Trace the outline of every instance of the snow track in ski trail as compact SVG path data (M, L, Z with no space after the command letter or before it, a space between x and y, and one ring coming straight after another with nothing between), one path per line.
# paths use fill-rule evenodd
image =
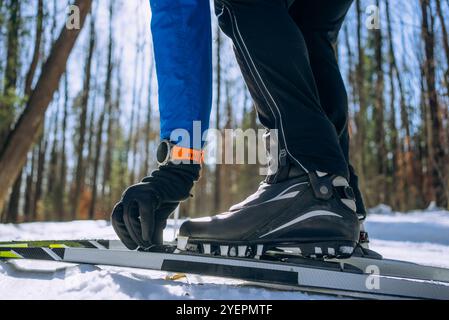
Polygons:
M233 299L237 300L260 299L336 299L329 296L308 294L297 292L272 290L248 285L242 281L204 276L190 275L175 281L165 279L172 274L165 272L116 267L63 264L43 261L17 261L13 264L0 262L0 299ZM418 211L406 214L392 212L384 207L377 207L369 217L366 226L371 238L371 247L388 258L396 259L449 268L449 211ZM116 239L115 233L107 221L75 221L64 223L29 223L18 225L0 225L0 241L56 239ZM171 220L164 236L167 241L173 239L173 223Z

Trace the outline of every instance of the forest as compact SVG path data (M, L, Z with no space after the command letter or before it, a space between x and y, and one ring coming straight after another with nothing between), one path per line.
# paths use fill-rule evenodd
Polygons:
M0 222L9 223L52 220L57 221L80 219L108 219L112 209L127 186L137 183L156 168L155 152L159 141L159 122L156 80L150 29L151 11L147 0L22 0L0 0L0 137ZM355 0L341 31L336 52L347 89L349 102L352 163L358 172L363 193L368 207L385 204L400 212L436 206L449 209L449 20L449 0ZM230 41L219 29L213 16L214 91L211 127L220 130L232 128L261 128L250 96L237 67ZM180 215L191 217L210 215L224 211L256 190L261 179L258 164L208 164L203 167L202 179L195 186L192 199L181 204ZM80 29L69 29L66 24L72 3L79 9ZM379 20L373 26L372 14Z

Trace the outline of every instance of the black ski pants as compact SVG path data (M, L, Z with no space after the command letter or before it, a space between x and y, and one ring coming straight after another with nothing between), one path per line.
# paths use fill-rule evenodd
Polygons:
M218 18L220 27L226 35L232 39L236 56L246 83L254 101L261 123L268 129L277 129L280 147L279 155L287 157L288 161L300 167L307 172L318 171L340 175L348 179L357 196L358 213L362 214L365 210L358 186L357 176L349 162L348 102L346 91L336 58L335 45L339 31L353 0L253 0L215 0L215 12Z

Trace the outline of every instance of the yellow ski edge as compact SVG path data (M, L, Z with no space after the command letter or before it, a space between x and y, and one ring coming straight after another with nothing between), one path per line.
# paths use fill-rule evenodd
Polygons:
M12 250L8 251L0 251L0 259L23 259L23 257L17 253Z
M4 244L0 245L0 248L27 248L29 247L27 243L13 243L11 244Z

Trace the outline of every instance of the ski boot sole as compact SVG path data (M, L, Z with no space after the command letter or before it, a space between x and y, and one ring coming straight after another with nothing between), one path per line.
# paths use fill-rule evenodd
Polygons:
M194 252L207 255L228 257L259 258L269 251L279 251L290 252L305 258L318 259L345 259L351 257L357 245L354 241L337 240L331 241L318 241L302 242L292 241L256 243L239 241L232 242L209 240L204 240L192 239L185 237L178 237L177 248L181 251L185 251Z

